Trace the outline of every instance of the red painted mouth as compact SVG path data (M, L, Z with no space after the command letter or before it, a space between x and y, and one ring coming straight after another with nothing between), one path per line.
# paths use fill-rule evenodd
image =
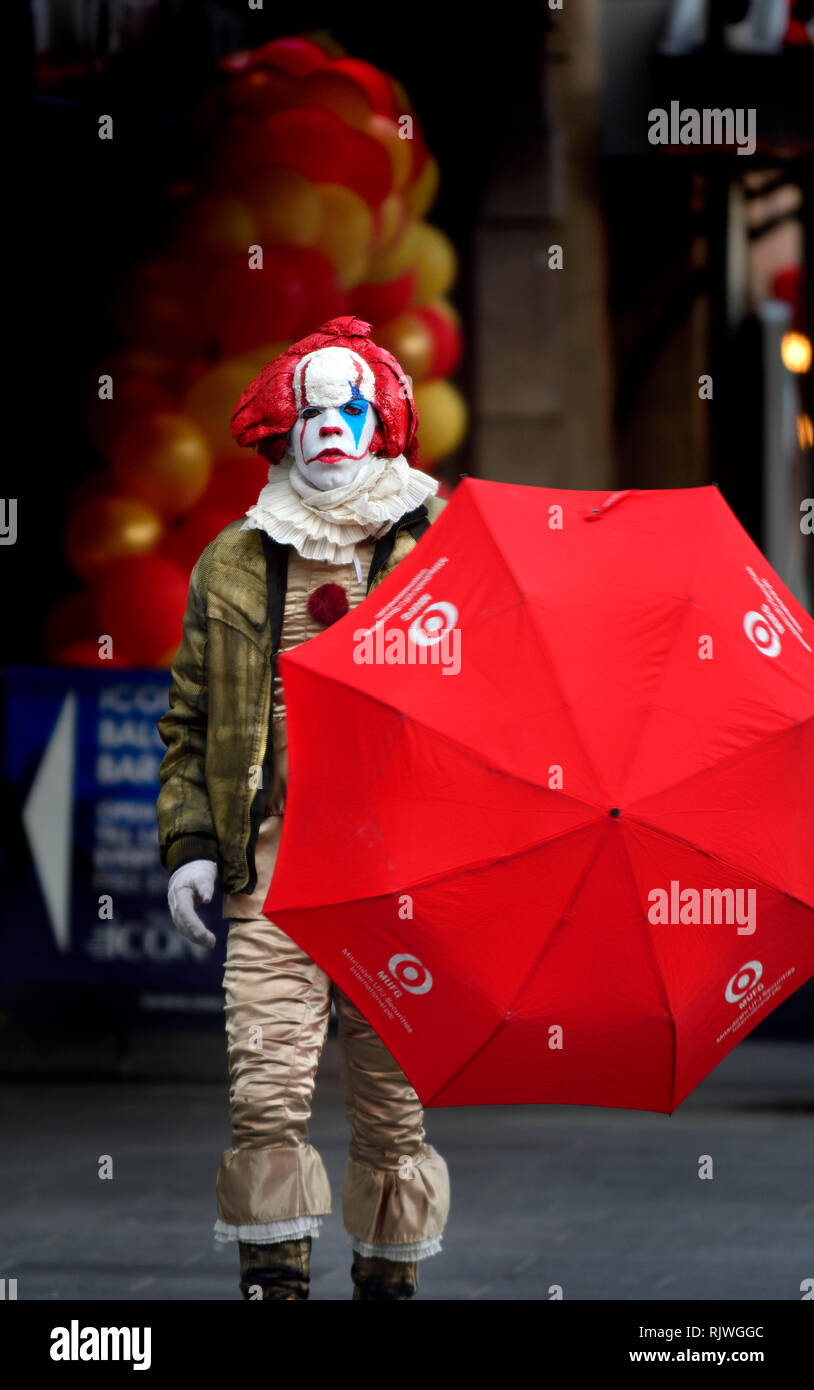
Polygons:
M329 448L324 450L316 456L316 459L325 462L332 462L344 459L348 456L343 451L335 448Z

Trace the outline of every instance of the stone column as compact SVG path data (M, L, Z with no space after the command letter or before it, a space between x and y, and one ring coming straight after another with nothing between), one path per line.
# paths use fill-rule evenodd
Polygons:
M585 488L613 487L606 273L598 179L600 74L598 46L599 0L564 0L562 11L553 10L544 52L540 56L540 116L523 131L503 131L504 155L482 203L475 243L475 465L478 476L523 484ZM552 268L557 246L562 247L562 269Z

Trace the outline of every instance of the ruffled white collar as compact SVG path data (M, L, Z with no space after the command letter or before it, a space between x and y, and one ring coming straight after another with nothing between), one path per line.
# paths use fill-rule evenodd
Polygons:
M241 530L262 529L279 543L292 545L304 558L322 560L334 564L351 563L356 544L364 539L383 535L395 521L438 491L439 481L410 466L403 454L391 459L373 456L363 464L351 483L328 490L314 488L290 462L270 465L268 483L261 491L256 504L248 509Z

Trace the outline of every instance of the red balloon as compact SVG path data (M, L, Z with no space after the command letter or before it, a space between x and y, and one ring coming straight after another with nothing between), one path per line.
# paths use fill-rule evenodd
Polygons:
M205 312L207 330L226 354L240 352L274 339L292 339L303 311L305 294L301 278L290 275L290 267L284 253L272 247L265 255L262 271L249 269L247 257L237 256L224 265L214 278L206 297Z
M293 107L324 107L331 110L353 128L365 131L373 113L365 93L353 82L342 73L334 72L331 67L326 67L297 80L298 91L295 99L289 104Z
M108 467L97 471L85 477L75 486L70 495L68 506L70 510L90 499L97 499L117 495L119 489L111 469Z
M321 322L347 312L347 298L338 283L336 269L326 257L311 248L280 246L265 251L262 269L249 269L247 258L241 255L230 260L216 275L207 295L205 312L208 331L225 355L241 353L275 340L292 341L301 334L318 327Z
M459 360L462 346L460 328L453 318L431 304L418 307L413 311L418 319L423 320L431 336L433 349L429 378L446 377L453 371Z
M301 36L294 36L274 40L250 50L239 50L218 59L216 65L218 69L228 74L243 72L256 66L272 65L296 76L302 76L330 64L330 55L317 42Z
M106 458L110 457L117 434L133 420L158 411L171 411L175 409L175 398L153 378L144 376L119 378L113 375L113 396L109 399L100 399L98 379L89 383L87 426L89 438L99 453Z
M70 643L59 649L53 658L54 664L60 666L107 669L125 667L130 664L126 658L114 656L110 659L100 660L98 643L90 638Z
M803 277L802 272L802 267L798 265L784 267L774 275L771 284L772 297L795 304L801 294Z
M332 70L343 73L354 80L362 89L368 98L374 111L392 118L404 113L397 111L393 90L389 77L381 70L363 60L345 56L332 62Z
M772 297L787 302L793 310L793 327L798 331L804 331L804 321L803 271L800 265L786 267L776 273L772 279L771 288Z
M238 509L197 506L178 525L169 531L162 546L163 556L189 573L207 545L228 525L240 517L241 513Z
M200 345L200 326L197 315L198 301L196 286L185 261L162 255L145 260L131 268L116 294L113 307L114 322L121 335L132 344L174 357L192 355Z
M272 64L293 75L302 76L328 65L330 61L328 54L316 42L304 37L292 36L273 40L253 50L254 64Z
M254 55L252 50L245 49L235 51L216 60L216 67L220 70L229 74L244 71L253 65Z
M268 118L257 138L257 146L262 149L264 162L292 168L319 183L341 182L373 206L379 205L391 190L393 173L390 157L377 139L349 126L332 111L325 108L299 108L280 112Z
M182 636L182 622L188 596L188 576L180 566L158 555L117 557L101 570L93 586L98 605L100 633L113 638L113 652L117 660L123 658L132 664L149 666L160 659L173 645L177 648Z
M335 265L322 253L309 247L282 248L291 260L292 274L299 274L305 289L305 307L294 334L295 338L317 329L321 323L349 312L348 295L340 286Z
M237 189L241 192L255 179L257 169L263 164L264 158L259 139L263 124L253 115L240 111L222 118L214 134L208 163L210 175L216 185Z
M256 502L260 492L268 481L269 463L252 449L248 448L243 451L246 457L240 461L229 461L215 467L211 480L205 493L197 505L204 511L230 511L232 519L243 515Z
M390 281L379 283L371 282L355 286L350 293L352 312L360 318L374 324L388 322L406 312L412 303L416 287L416 277L414 271L407 271Z
M98 660L98 647L95 639L98 634L98 619L94 595L88 589L66 595L55 604L46 618L43 633L43 644L47 661L61 663L61 654L67 647L80 643L93 643L94 661Z
M281 69L257 65L253 65L237 73L228 84L225 91L225 100L229 110L253 117L265 116L284 109L293 104L296 99L299 88L297 79Z

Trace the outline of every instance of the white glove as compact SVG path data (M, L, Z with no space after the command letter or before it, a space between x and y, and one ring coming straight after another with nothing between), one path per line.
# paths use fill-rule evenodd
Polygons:
M168 888L168 903L173 923L182 935L192 942L213 949L217 939L205 926L194 909L202 903L209 903L212 899L217 879L217 865L213 860L199 859L183 864L170 876Z

